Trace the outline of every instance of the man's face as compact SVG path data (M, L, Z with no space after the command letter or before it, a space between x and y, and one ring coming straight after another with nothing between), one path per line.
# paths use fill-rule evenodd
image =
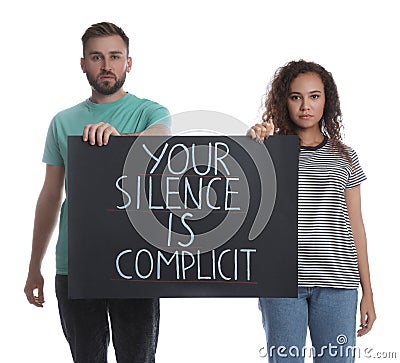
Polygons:
M132 59L128 57L126 45L121 37L117 35L111 36L90 38L85 45L84 56L81 60L81 67L87 78L93 90L103 95L110 95L115 93L121 89L125 81L126 73L130 71L132 64Z

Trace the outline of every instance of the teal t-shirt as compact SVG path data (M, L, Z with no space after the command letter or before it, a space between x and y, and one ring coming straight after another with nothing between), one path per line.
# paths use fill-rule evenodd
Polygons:
M67 140L68 136L81 136L86 125L101 122L109 123L120 133L133 133L140 132L152 125L159 124L170 126L170 119L168 110L164 107L152 101L145 99L141 99L131 94L127 93L124 97L114 102L105 104L96 104L90 101L89 99L73 107L60 112L53 118L48 130L43 157L43 162L50 165L65 166L65 176L67 181L68 172L67 167L68 163L67 158L68 153L67 148ZM68 274L68 207L65 199L61 208L59 227L59 232L56 249L56 266L57 274ZM65 182L66 199L68 196L68 190L67 185Z

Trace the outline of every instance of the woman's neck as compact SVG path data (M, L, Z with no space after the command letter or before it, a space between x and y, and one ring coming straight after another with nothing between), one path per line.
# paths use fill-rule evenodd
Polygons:
M309 131L305 130L298 130L298 132L297 133L300 139L300 145L303 146L318 146L324 140L324 136L320 130L318 128L318 131L314 131L310 130Z

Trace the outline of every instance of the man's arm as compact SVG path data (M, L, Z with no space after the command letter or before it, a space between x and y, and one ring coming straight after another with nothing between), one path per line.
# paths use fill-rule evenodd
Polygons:
M41 271L41 265L57 221L62 198L65 170L63 166L46 165L46 171L45 180L37 202L35 214L31 256L28 274L24 291L29 302L38 307L43 307L44 299L43 289L44 281ZM34 293L37 289L37 294Z
M141 132L135 133L130 133L122 134L122 136L167 136L171 135L171 131L169 127L165 125L159 124L155 124Z
M167 136L171 135L170 127L160 124L155 124L149 127L145 130L141 132L135 133L130 133L120 134L114 127L107 123L101 122L95 124L89 124L85 126L83 133L83 141L88 142L92 145L96 144L99 146L107 145L109 140L110 136Z

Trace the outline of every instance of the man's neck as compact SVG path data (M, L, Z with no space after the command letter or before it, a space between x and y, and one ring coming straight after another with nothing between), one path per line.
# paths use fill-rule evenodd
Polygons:
M117 101L125 96L128 93L121 89L116 92L116 93L109 95L104 95L97 92L93 90L90 99L93 103L100 104L104 104L113 102Z

